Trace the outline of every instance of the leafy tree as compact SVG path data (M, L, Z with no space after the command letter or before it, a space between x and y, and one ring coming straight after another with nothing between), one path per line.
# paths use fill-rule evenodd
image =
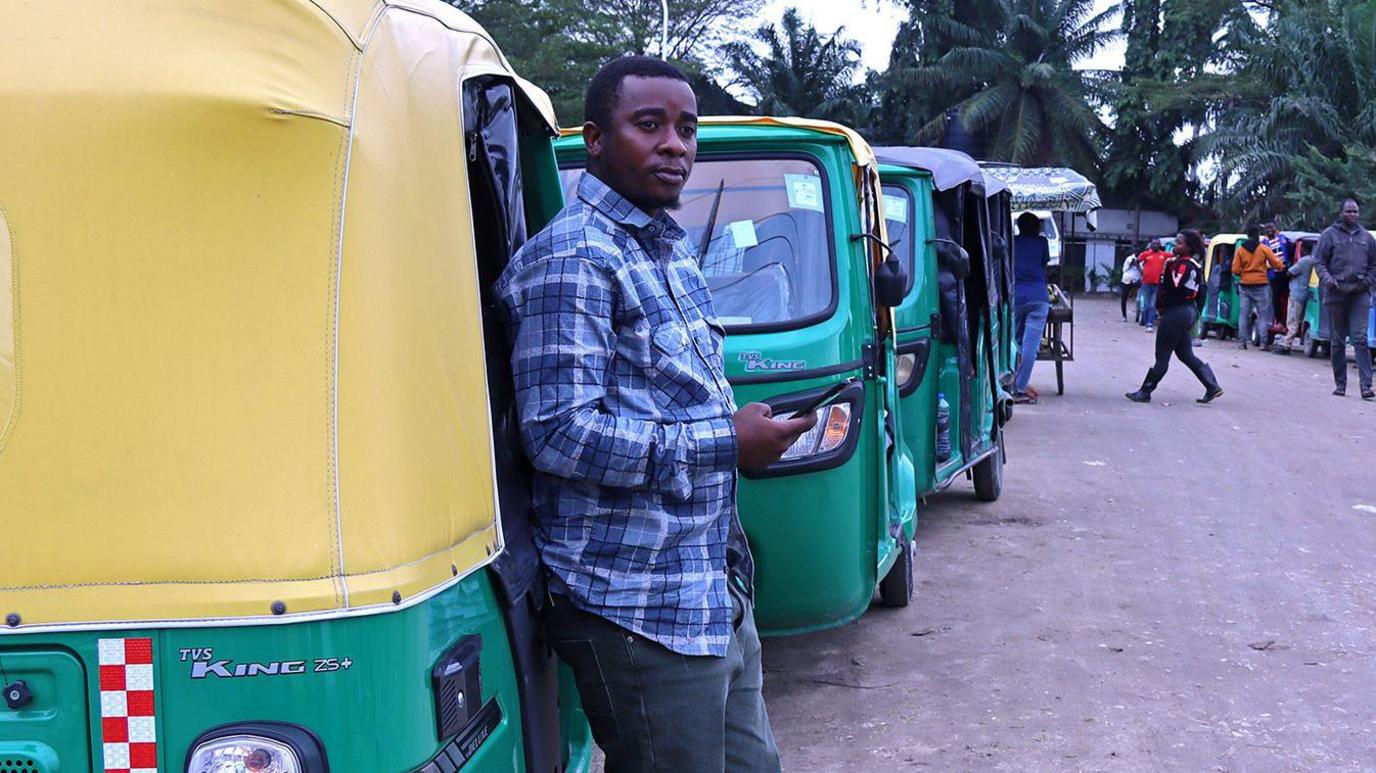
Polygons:
M1186 124L1182 109L1164 109L1158 98L1161 85L1176 82L1181 70L1177 56L1164 47L1167 0L1126 0L1122 4L1122 30L1127 40L1124 66L1120 74L1113 105L1113 127L1109 133L1104 164L1104 182L1133 203L1136 214L1136 230L1140 242L1140 217L1144 201L1151 197L1161 202L1177 199L1185 194L1184 185L1190 162L1189 151L1175 143L1175 134Z
M795 7L784 12L780 25L766 23L758 29L754 40L727 43L721 50L727 65L736 76L735 82L755 99L757 112L768 115L799 116L836 120L854 126L862 126L869 122L867 86L852 83L861 68L859 44L843 36L843 28L830 35L823 35L803 20Z
M1232 96L1219 111L1216 126L1201 141L1201 151L1216 161L1223 214L1239 222L1279 215L1289 223L1317 227L1332 220L1337 200L1352 188L1367 185L1372 171L1369 154L1376 145L1376 2L1313 1L1276 3L1267 26L1241 30L1232 70Z
M1284 196L1289 212L1296 216L1293 222L1308 229L1319 230L1336 219L1341 202L1348 197L1354 197L1367 206L1376 205L1376 147L1364 144L1346 147L1343 157L1328 156L1311 146L1306 154L1294 159L1295 183L1285 191Z
M619 53L613 41L593 34L584 11L587 4L584 0L447 0L474 17L493 37L521 76L539 85L549 94L561 123L578 126L582 119L582 109L586 85L601 64Z
M927 77L925 72L956 46L995 42L998 35L994 10L998 0L908 0L909 17L897 30L887 69L872 80L880 118L873 128L876 140L882 144L918 144L923 126L945 113L948 108L973 94L976 86L966 83L956 84Z
M591 15L590 26L598 30L600 38L614 45L621 53L662 56L672 60L688 60L703 61L722 44L734 38L729 31L739 20L755 17L763 6L763 0L671 0L670 5L667 54L661 50L662 6L659 0L596 0L584 3Z
M991 155L1024 165L1066 164L1094 177L1098 175L1100 150L1105 127L1094 107L1106 103L1111 94L1110 73L1075 69L1074 65L1095 53L1120 33L1107 27L1118 8L1095 12L1095 0L998 0L993 17L985 26L997 31L993 38L956 46L941 57L937 64L922 71L925 78L936 87L972 88L975 92L954 105L964 129L986 135ZM936 117L923 128L920 139L936 140L946 131L945 115ZM951 31L961 33L960 27L952 24Z
M629 54L660 55L662 11L658 0L446 0L471 15L491 33L520 74L543 88L551 97L561 121L567 125L581 124L583 101L587 83L602 64L615 57ZM764 0L672 0L669 22L667 56L691 77L712 113L733 105L729 94L714 84L716 49L731 36L732 22L758 14Z

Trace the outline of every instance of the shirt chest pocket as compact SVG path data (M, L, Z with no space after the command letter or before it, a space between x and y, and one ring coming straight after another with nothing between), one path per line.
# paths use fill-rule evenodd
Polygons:
M707 382L711 377L698 358L690 340L687 328L676 322L667 322L651 328L649 332L650 347L649 378L657 399L664 407L686 407L699 406L713 398Z

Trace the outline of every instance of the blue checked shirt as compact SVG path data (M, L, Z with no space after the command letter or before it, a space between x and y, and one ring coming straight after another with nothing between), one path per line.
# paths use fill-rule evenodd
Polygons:
M535 541L554 588L578 607L684 655L724 655L732 629L732 604L726 587L728 557L749 576L749 555L737 520L735 501L737 450L732 414L736 408L724 373L722 328L716 323L709 291L685 232L666 213L652 218L590 174L579 181L576 199L518 251L496 285L513 339L512 365L523 443L534 467Z

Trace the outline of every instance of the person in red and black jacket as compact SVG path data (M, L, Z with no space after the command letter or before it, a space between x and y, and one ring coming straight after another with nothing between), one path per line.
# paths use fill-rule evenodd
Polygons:
M1172 353L1188 367L1206 389L1206 394L1196 402L1207 403L1224 394L1211 368L1193 353L1190 332L1199 314L1195 301L1205 286L1201 262L1204 251L1203 239L1197 231L1185 230L1177 234L1174 254L1166 261L1160 279L1156 302L1160 314L1155 343L1155 362L1138 390L1125 394L1133 402L1149 403L1153 392L1167 372Z

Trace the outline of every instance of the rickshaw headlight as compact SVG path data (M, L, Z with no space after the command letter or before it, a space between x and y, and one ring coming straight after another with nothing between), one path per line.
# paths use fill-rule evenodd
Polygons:
M851 424L851 404L842 402L821 407L816 411L817 421L813 428L802 434L781 457L781 461L791 461L828 453L842 447L846 440Z
M252 735L243 734L220 737L201 743L192 753L187 769L188 773L305 773L300 761L290 746L272 739Z

